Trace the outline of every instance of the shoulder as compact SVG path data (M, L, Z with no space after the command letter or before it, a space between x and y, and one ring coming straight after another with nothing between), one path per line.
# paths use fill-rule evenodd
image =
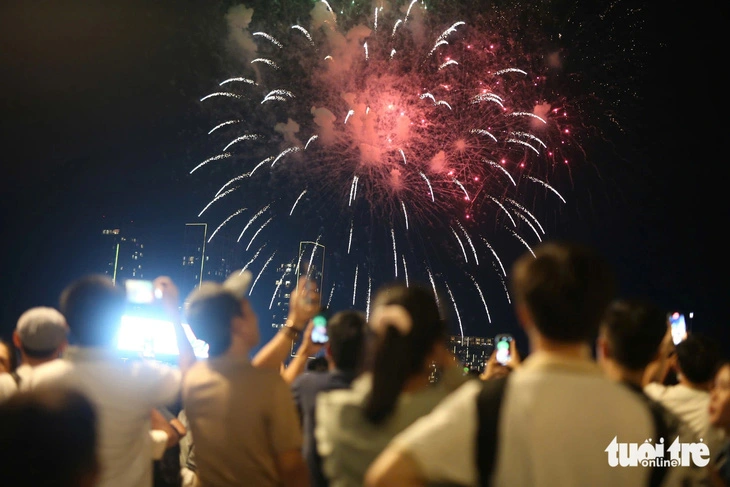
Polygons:
M28 379L31 379L28 384L33 386L64 379L62 378L69 376L74 371L74 365L70 361L63 359L55 359L51 361L37 366L33 368L33 372Z
M656 382L652 382L644 386L643 390L649 397L655 400L663 395L668 391L668 387Z
M17 387L16 383L14 379L10 373L0 373L0 403L12 395L17 391Z
M320 389L325 387L331 381L331 374L327 372L314 372L308 371L298 376L292 383L292 387L302 390L305 389Z
M341 421L343 416L349 411L355 411L359 413L364 407L364 402L368 392L370 383L366 378L361 378L359 384L357 380L353 385L354 388L326 390L319 392L316 396L316 409L318 418L326 419L328 424L337 424Z
M147 360L143 360L132 365L132 375L137 379L141 379L143 382L155 384L180 384L182 380L182 374L179 369L165 364Z

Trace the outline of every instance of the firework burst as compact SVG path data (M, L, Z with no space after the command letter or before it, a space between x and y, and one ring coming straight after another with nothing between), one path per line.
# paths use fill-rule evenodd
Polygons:
M567 204L554 181L568 173L569 155L576 149L564 100L548 89L543 57L523 55L512 39L458 19L446 22L429 18L423 4L413 0L396 8L379 5L365 18L352 19L336 13L328 2L320 1L312 9L310 26L294 25L282 32L249 32L248 27L253 12L244 10L248 22L237 23L235 36L245 48L246 65L200 101L231 114L216 121L210 133L220 148L190 172L215 177L219 188L202 210L211 212L223 206L220 228L240 213L248 211L250 219L237 238L247 253L254 239L269 241L306 240L320 234L328 249L347 257L352 270L335 287L355 303L359 273L367 277L368 286L400 278L446 288L452 304L457 306L446 276L458 269L491 323L487 299L505 300L504 269L492 234L507 234L509 248L527 249L545 233L536 209L542 201L552 208ZM304 233L282 239L282 230L298 227ZM498 283L498 292L486 292L489 279ZM326 224L310 224L314 215ZM460 329L462 316L456 308Z

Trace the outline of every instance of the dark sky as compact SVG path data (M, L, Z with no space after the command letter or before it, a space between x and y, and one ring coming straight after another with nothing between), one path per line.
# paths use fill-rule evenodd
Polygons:
M178 244L184 222L192 220L209 196L187 172L208 154L205 135L210 125L197 100L225 74L223 14L232 3L163 1L85 2L66 0L33 2L5 1L0 8L0 145L2 156L3 297L0 307L3 334L8 334L21 312L32 305L56 305L59 293L71 279L94 270L90 263L91 243L102 227L134 223L138 233L149 236L150 273L177 273L178 254L169 250ZM725 163L708 160L706 145L723 134L708 133L709 119L698 106L711 94L702 92L700 59L679 58L681 40L694 38L693 17L681 12L650 12L647 5L636 3L646 21L643 33L625 32L625 42L643 53L643 66L626 63L626 74L617 65L607 74L633 77L638 98L625 105L629 131L588 147L596 167L574 177L591 181L579 195L581 209L566 217L567 227L557 230L557 236L587 241L605 252L617 269L624 295L652 297L666 308L695 312L694 329L716 334L728 343L725 303L726 284L718 276L724 262L726 205L716 203ZM596 64L610 49L598 30L590 40L584 27L581 63L590 62L585 50L595 48ZM684 20L659 24L662 15ZM613 2L624 10L631 4ZM601 71L586 69L586 77ZM721 157L723 147L714 146Z

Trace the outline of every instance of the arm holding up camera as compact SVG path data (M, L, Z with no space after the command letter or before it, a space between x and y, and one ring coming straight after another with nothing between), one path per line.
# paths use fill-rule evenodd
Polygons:
M305 329L303 338L295 356L291 361L288 367L285 368L281 374L286 383L291 385L294 381L305 369L310 356L313 356L320 351L323 345L312 342L312 332L314 324L311 320Z
M290 353L292 345L304 330L307 324L320 308L320 295L313 287L312 282L305 277L301 277L296 288L291 294L288 317L285 326L265 345L261 349L252 360L252 364L256 367L265 367L278 369Z
M175 331L177 345L179 352L178 364L183 376L191 366L195 363L196 359L192 345L188 339L181 324L181 315L179 305L179 291L171 279L166 276L160 276L153 281L155 292L159 294L162 305L166 313L171 320Z

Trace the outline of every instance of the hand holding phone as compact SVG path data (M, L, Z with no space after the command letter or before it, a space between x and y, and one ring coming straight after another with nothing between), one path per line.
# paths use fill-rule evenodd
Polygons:
M671 331L673 342L676 345L682 341L687 338L687 329L685 315L682 313L676 311L669 314L669 319Z
M316 288L316 284L305 277L301 277L299 280L295 289L291 294L287 322L291 321L293 327L301 331L309 320L313 318L321 309L320 296Z
M327 331L328 313L328 309L323 309L316 315L312 318L313 326L311 337L312 342L315 344L323 344L327 343L329 339Z
M129 303L138 304L151 304L155 302L156 296L155 287L152 281L135 279L127 279L125 282L126 295Z

